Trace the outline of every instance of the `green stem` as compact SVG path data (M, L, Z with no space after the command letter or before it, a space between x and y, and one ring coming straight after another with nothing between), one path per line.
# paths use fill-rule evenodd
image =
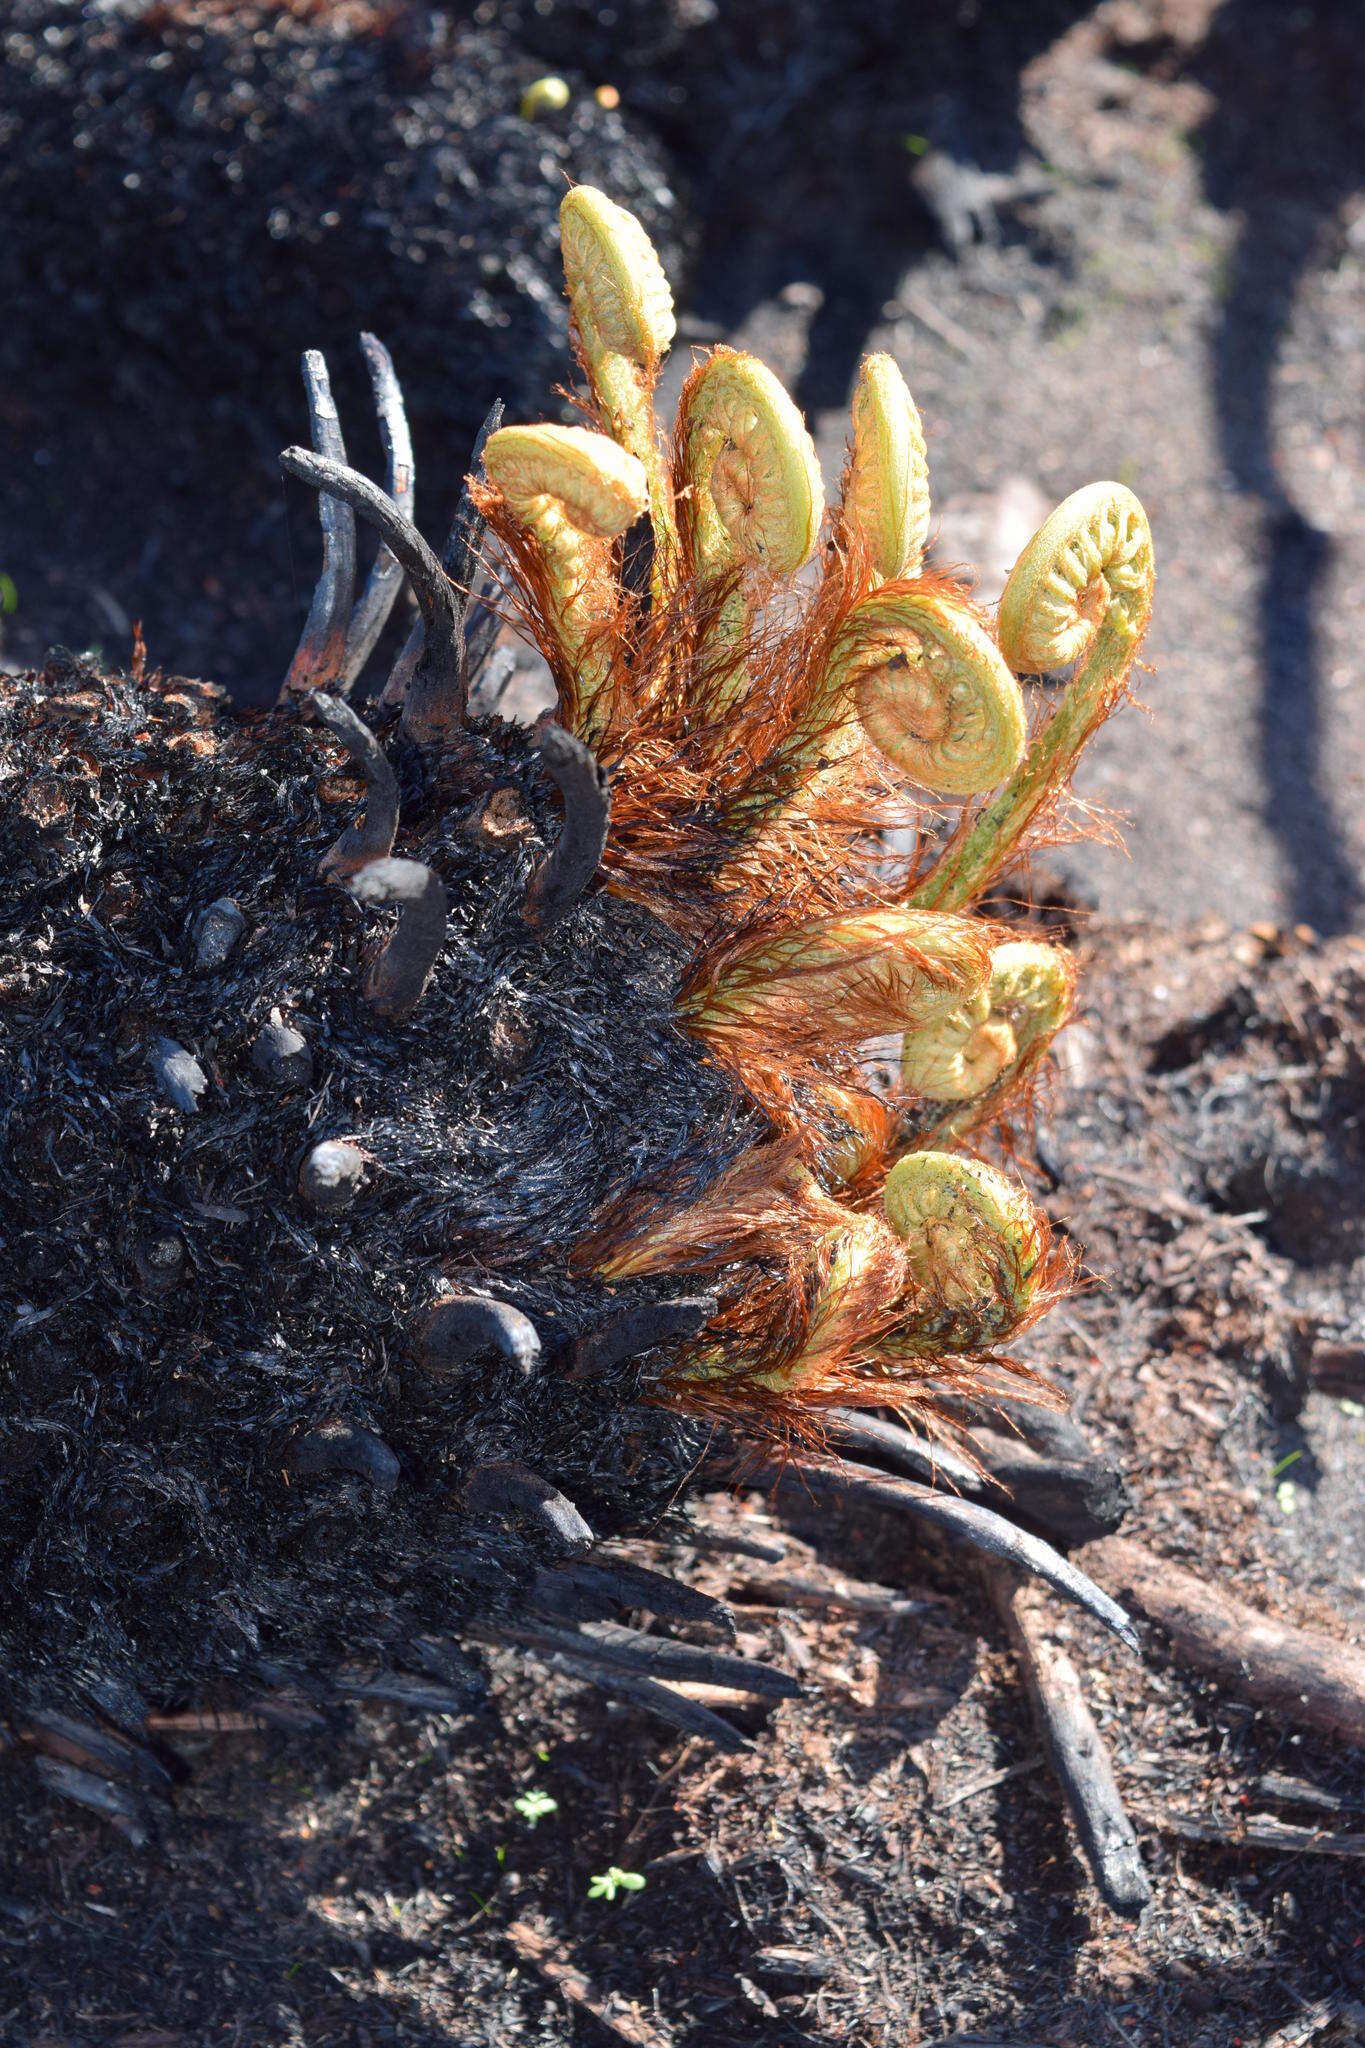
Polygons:
M1111 709L1136 652L1139 636L1126 618L1120 601L1110 606L1086 658L1055 713L1034 740L1014 776L978 816L964 838L950 846L921 884L904 899L914 907L956 911L972 900L1013 855L1029 824L1047 799L1067 782L1088 736Z

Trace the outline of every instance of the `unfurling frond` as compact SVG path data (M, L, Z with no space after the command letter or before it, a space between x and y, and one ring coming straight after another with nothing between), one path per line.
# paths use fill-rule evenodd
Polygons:
M571 310L599 412L614 438L640 461L646 473L655 546L656 590L661 594L676 578L677 533L671 482L657 434L651 399L659 364L675 334L672 294L657 253L638 220L594 187L578 185L567 193L560 207L561 245Z
M603 629L614 619L617 601L610 545L646 510L647 478L639 460L606 436L581 428L542 425L503 427L490 436L483 453L487 476L513 515L534 538L542 556L564 660L574 677L575 727L584 738L595 738L607 722L611 707L606 695L615 659Z
M853 450L843 507L845 524L864 541L870 570L879 582L918 575L931 522L927 452L919 413L894 358L878 352L863 360L853 403Z

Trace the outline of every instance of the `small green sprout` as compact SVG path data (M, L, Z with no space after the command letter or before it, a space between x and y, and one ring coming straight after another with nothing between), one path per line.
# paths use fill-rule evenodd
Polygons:
M610 1866L607 1872L591 1876L588 1893L590 1899L603 1898L614 1902L618 1891L637 1892L645 1888L646 1880L642 1874L624 1870L617 1866Z
M18 610L19 596L16 584L10 575L0 572L0 614L7 616L12 615Z
M533 1828L539 1820L557 1811L559 1803L552 1796L537 1788L531 1788L513 1801L514 1810L521 1814L528 1826Z

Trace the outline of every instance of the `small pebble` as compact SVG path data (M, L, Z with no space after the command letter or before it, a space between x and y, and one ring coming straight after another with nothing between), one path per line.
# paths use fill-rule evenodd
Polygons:
M299 1176L299 1192L309 1206L322 1215L341 1214L352 1206L361 1188L365 1167L365 1157L357 1147L341 1140L325 1140L314 1146L303 1162Z
M147 1056L163 1092L172 1105L186 1113L197 1113L197 1099L208 1087L207 1077L196 1059L176 1042L160 1036L152 1042Z
M244 916L235 901L225 897L216 900L201 913L194 926L195 966L200 973L220 970L227 965L240 943L245 927Z
M252 1046L251 1063L256 1072L271 1085L282 1090L307 1084L312 1077L313 1063L311 1051L302 1035L294 1028L284 1023L281 1012L277 1009L272 1011L270 1021L262 1028Z

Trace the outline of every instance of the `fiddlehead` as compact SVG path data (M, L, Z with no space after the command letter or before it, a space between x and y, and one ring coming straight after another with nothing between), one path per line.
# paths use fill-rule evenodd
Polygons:
M914 587L888 586L856 605L836 639L818 696L823 705L848 697L869 739L915 782L935 795L970 795L995 786L1019 763L1027 728L1020 689L994 642L969 610L944 596Z
M903 1316L889 1348L891 1355L915 1356L936 1350L965 1351L1000 1342L1027 1316L1036 1303L1043 1276L1048 1236L1045 1222L1021 1187L984 1162L939 1151L921 1151L902 1159L889 1173L883 1195L887 1219L905 1247L908 1269L921 1294L911 1310Z
M637 458L604 435L580 428L540 425L503 427L489 437L484 450L485 472L515 520L534 538L543 568L551 620L564 667L558 677L563 718L583 739L596 739L610 720L613 697L613 627L619 611L620 597L610 546L643 512L647 501L646 474Z
M918 575L928 533L930 510L927 454L920 417L898 366L889 354L877 353L863 359L852 408L853 452L842 506L844 525L863 539L872 572L879 582Z
M678 1008L692 1033L714 1044L743 1039L762 1046L778 1031L787 1044L815 1049L852 1045L877 1034L944 1017L986 986L990 957L979 928L968 919L894 910L877 910L822 918L738 950L699 988L684 991Z
M938 1024L907 1032L902 1055L902 1077L908 1089L946 1107L932 1134L941 1143L987 1121L1037 1065L1070 1012L1074 985L1074 966L1063 949L1035 940L1008 941L992 949L990 986L960 1010Z
M824 510L823 484L813 445L800 413L776 377L754 358L720 346L687 380L680 405L677 437L687 491L684 525L690 567L703 585L753 569L775 576L794 576L813 552ZM739 700L748 688L741 657L747 607L738 589L724 605L699 665L719 665L721 704Z
M1007 662L1027 672L1042 672L1082 657L1061 704L1034 741L1009 783L976 817L913 894L915 903L953 910L970 900L1009 859L1038 810L1068 779L1087 737L1112 709L1124 685L1150 617L1155 575L1152 541L1145 513L1135 496L1119 483L1098 483L1075 493L1053 512L1015 565L1001 600L998 639Z
M659 363L675 337L672 295L658 255L639 221L594 187L574 186L562 201L559 215L564 268L571 310L597 404L614 438L642 464L647 480L655 553L653 574L656 596L671 588L677 573L677 530L671 478L657 437L652 398Z

